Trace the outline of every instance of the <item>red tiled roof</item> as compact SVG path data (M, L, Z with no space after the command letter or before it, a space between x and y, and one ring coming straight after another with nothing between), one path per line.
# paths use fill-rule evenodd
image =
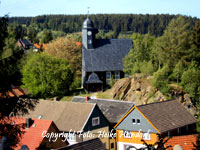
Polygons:
M27 145L29 148L29 150L34 150L38 147L39 147L44 138L42 136L43 131L48 131L48 130L53 122L54 121L49 120L33 119L32 120L34 121L32 125L28 129L24 128L26 129L22 130L26 132L23 134L19 144L18 144L16 148L13 149L18 150L20 149L22 145ZM13 117L12 120L15 124L19 124L26 123L26 118L21 117L19 118Z
M34 45L38 50L39 48L40 50L41 44L44 50L47 49L47 44L43 43L38 43L40 44L35 43Z
M27 95L28 93L21 88L19 87L12 87L14 88L10 88L12 89L10 90L4 94L0 92L0 97L3 98L7 96L8 97L18 97Z
M78 46L82 46L82 43L80 42L76 42L77 47Z
M185 150L191 150L195 149L194 145L193 144L197 145L197 141L200 141L200 135L196 134L192 134L194 135L177 136L175 136L168 140L166 144L165 144L166 146L171 145L172 147L168 149L171 150L172 150L175 145L179 145Z

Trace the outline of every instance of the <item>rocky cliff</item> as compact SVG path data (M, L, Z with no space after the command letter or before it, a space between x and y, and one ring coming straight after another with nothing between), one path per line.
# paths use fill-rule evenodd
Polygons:
M170 89L169 94L168 96L164 95L156 88L152 86L151 82L152 78L151 76L144 78L139 74L137 74L132 77L122 79L117 81L109 92L113 99L118 99L126 101L130 101L135 102L136 105L138 105L150 103L154 102L161 101L174 98L180 101L192 114L196 114L198 112L192 103L192 102L188 94L184 92L181 88L176 85L170 85Z

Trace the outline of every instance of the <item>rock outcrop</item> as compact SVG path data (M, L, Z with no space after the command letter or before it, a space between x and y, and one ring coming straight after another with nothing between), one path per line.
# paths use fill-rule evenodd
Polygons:
M150 103L170 99L168 96L164 95L156 88L152 86L151 82L152 78L151 76L144 78L139 74L135 74L133 77L125 78L122 79L117 81L109 92L113 99L117 99L126 101L130 101L135 102L136 105L138 105ZM181 102L192 114L196 114L197 113L197 109L193 106L192 102L188 94L184 93L182 89L177 86L173 85L170 85L170 94L172 98L175 98Z

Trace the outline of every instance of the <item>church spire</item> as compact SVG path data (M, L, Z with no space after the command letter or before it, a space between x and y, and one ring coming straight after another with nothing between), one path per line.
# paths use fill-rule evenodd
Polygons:
M87 18L89 18L89 11L90 7L87 7Z

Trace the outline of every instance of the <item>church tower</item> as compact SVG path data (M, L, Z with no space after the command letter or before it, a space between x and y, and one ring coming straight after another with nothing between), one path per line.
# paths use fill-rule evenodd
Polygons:
M82 28L82 44L85 48L86 50L89 49L94 49L95 43L95 34L97 33L96 29L95 29L92 21L88 18L84 21Z

